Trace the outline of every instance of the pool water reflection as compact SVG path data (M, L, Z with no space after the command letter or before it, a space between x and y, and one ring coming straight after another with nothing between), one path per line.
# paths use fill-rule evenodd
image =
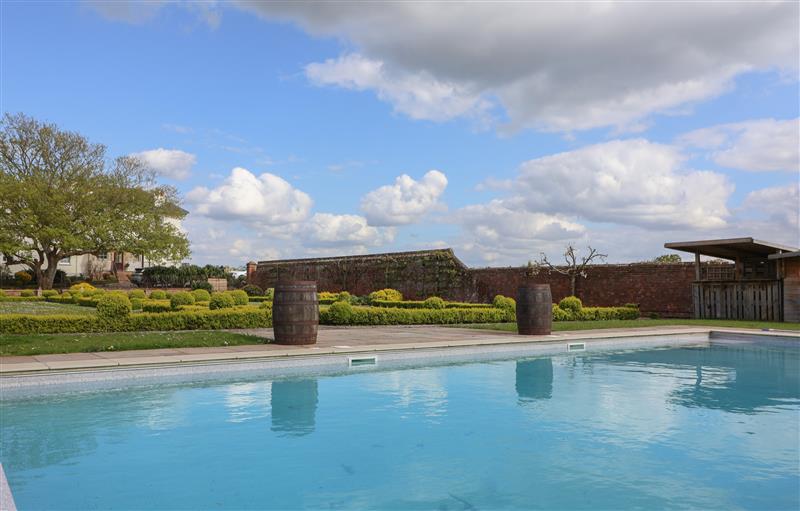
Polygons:
M212 384L152 387L3 402L0 458L20 509L283 509L310 508L451 509L702 508L797 509L800 504L800 348L786 344L723 343L710 346L576 355L288 379L229 381Z

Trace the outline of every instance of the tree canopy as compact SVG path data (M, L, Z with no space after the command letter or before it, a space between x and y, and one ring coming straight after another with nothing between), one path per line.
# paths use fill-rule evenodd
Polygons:
M189 255L188 239L171 219L181 219L187 214L180 206L178 194L174 187L162 185L156 182L155 173L136 157L124 156L108 161L104 145L89 142L86 137L21 114L6 114L0 122L0 249L9 264L21 263L31 266L42 288L51 288L59 260L66 257L88 254L100 254L113 251L140 254L154 259L179 260Z

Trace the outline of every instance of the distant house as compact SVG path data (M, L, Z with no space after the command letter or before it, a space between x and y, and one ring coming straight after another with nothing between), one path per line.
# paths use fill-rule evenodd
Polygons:
M58 264L58 269L63 271L67 276L74 277L81 276L99 278L104 274L113 273L119 274L155 266L180 266L183 261L177 261L150 259L142 255L125 252L109 252L94 254L85 254L63 258ZM0 271L5 269L11 274L29 269L27 265L19 264L7 266L4 257L0 253ZM170 218L166 220L181 229L180 219L175 218ZM46 262L43 268L47 267Z
M100 278L103 274L129 272L154 266L180 266L182 261L170 261L149 259L142 255L119 252L111 252L96 254L84 254L65 258L58 262L58 269L64 271L66 275L71 277L82 276ZM6 266L4 258L0 254L0 267L6 267L11 274L29 269L27 265L21 264Z

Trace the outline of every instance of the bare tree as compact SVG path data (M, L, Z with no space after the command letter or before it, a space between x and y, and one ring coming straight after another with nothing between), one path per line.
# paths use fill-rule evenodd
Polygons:
M586 278L587 274L587 267L595 260L605 260L607 254L602 254L590 246L588 248L588 254L579 258L576 249L570 244L563 254L566 264L562 266L555 266L549 261L544 253L541 253L540 260L535 263L529 263L529 274L535 274L533 268L542 268L549 272L553 271L568 276L570 280L571 295L575 296L576 290L576 282L578 277Z

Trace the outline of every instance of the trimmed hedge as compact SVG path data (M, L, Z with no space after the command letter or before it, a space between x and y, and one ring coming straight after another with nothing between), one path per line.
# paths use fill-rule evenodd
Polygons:
M44 301L47 299L42 296L0 296L0 302L31 302Z
M507 312L498 308L486 307L479 309L403 309L399 308L351 306L346 302L339 302L329 307L320 309L320 324L372 325L438 324L481 323L495 323L509 321Z
M380 300L383 301L402 301L403 297L401 292L397 290L388 288L377 291L375 291L369 294L369 300L372 301Z
M169 300L147 300L142 302L142 312L161 313L169 312L173 309Z
M377 300L370 303L373 307L379 307L413 309L422 309L431 308L426 306L424 301L395 301ZM477 309L493 308L493 304L454 302L445 302L445 308L468 309L468 308ZM320 299L320 305L324 305L323 301Z
M249 302L254 303L269 302L273 301L272 297L262 296L251 296L253 295L249 296ZM221 293L216 293L219 294Z
M184 311L161 313L150 313L144 312L117 319L103 319L95 316L73 315L50 315L6 314L0 315L0 334L68 333L129 331L207 330L245 328L263 328L270 327L272 323L272 308L238 307L240 308L210 311Z

